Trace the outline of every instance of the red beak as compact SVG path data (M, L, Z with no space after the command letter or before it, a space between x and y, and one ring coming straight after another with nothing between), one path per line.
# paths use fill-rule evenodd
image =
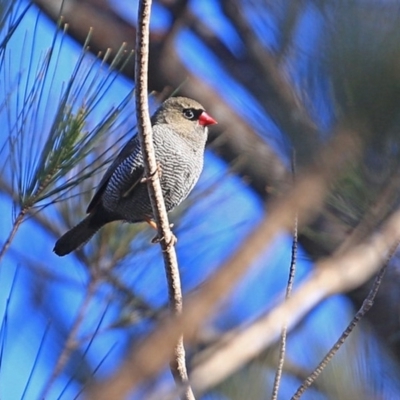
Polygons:
M199 118L199 124L206 127L206 126L210 125L217 124L217 121L215 120L204 111L203 111Z

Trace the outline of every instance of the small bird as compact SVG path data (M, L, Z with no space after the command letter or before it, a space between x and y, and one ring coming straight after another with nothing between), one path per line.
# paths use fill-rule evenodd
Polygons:
M163 102L151 119L153 132L153 139L156 159L159 167L161 186L167 211L171 211L183 201L191 191L198 180L203 167L204 153L208 130L208 126L218 123L206 113L202 105L191 99L183 97L172 97ZM76 226L64 234L56 243L53 251L59 256L64 256L87 242L101 227L110 222L120 220L132 223L146 222L155 227L144 171L144 166L140 140L136 134L122 149L101 180L96 192L87 209L88 216Z

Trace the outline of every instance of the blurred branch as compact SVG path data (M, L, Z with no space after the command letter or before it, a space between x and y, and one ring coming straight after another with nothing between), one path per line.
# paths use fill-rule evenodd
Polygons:
M264 47L254 33L244 16L244 12L237 3L227 0L223 0L221 3L225 13L228 17L235 25L237 30L245 44L246 49L251 60L258 73L251 74L257 80L257 84L260 88L260 73L263 81L262 89L264 94L261 99L266 109L271 117L290 138L298 156L298 160L300 165L310 162L310 157L314 156L321 139L316 125L308 113L306 108L297 94L294 89L294 85L290 82L284 71L277 61L273 54ZM249 71L242 71L247 74Z
M176 240L171 231L162 191L154 147L152 130L148 107L147 85L150 17L151 9L151 0L140 0L138 10L138 23L136 43L135 71L136 83L135 97L136 103L136 112L138 123L138 134L140 139L150 200L155 221L157 226L164 262L168 285L170 307L173 317L179 317L182 313L182 294L179 269L174 245ZM192 390L188 384L188 380L183 340L183 336L179 335L175 344L173 358L170 363L171 372L179 385L186 386L181 400L195 400Z
M154 376L165 364L171 357L177 338L183 333L187 342L194 341L199 328L215 311L217 305L227 293L231 291L243 274L272 239L283 229L291 229L296 212L298 212L300 226L311 219L322 205L327 188L338 176L343 167L354 158L358 148L355 132L342 131L327 147L326 151L322 153L320 162L313 171L302 178L288 195L271 206L268 217L263 220L245 240L242 244L202 287L199 291L188 299L185 309L181 316L169 318L164 322L145 340L133 347L129 352L126 358L111 377L93 387L90 398L98 400L113 399L122 399L137 385L145 379ZM280 329L281 324L275 322L280 320L274 320L274 327ZM287 304L293 306L293 301L289 300Z
M86 292L82 303L80 307L74 322L69 332L63 348L59 356L56 364L53 371L46 384L44 388L40 397L44 399L48 397L50 391L57 378L60 374L67 363L73 352L77 347L77 343L76 338L83 322L86 317L87 311L91 300L94 295L98 285L98 280L94 279L90 283Z
M64 20L68 25L68 33L80 43L85 43L90 28L94 28L90 43L90 50L95 54L101 53L103 54L110 48L115 56L122 43L126 43L128 51L132 50L134 46L133 40L129 42L129 39L135 37L136 32L134 28L110 10L106 12L96 1L93 2L73 0L35 0L34 3L56 23L62 15ZM125 68L132 71L134 61L130 60L129 64Z
M38 212L34 212L36 210L32 209L27 213L31 216L44 228L49 232L50 232L56 237L60 235L60 231L56 227L55 223L48 220L44 213ZM0 176L0 191L10 197L10 198L14 203L18 202L19 198L17 193L13 190L11 186L4 178Z
M89 29L92 28L92 33L90 43L90 50L93 54L104 53L109 50L114 56L124 42L127 54L134 49L134 41L130 39L136 37L136 29L119 16L112 8L105 8L104 3L97 0L92 0L83 2L76 0L34 0L34 3L53 21L57 22L62 14L64 23L68 24L68 33L76 40L80 43L85 43ZM166 86L164 82L158 78L160 67L157 61L157 55L162 42L165 36L165 32L152 32L150 36L150 47L149 84L150 90L156 90L161 91ZM134 80L134 59L130 58L126 64L122 71L126 76Z
M388 254L386 262L377 275L375 279L372 287L367 297L364 301L361 307L345 330L323 359L311 374L305 379L292 398L292 400L298 400L307 389L312 385L328 364L343 344L360 321L372 307L388 265L390 260L398 246L399 242L397 241L392 247L388 249L389 254Z
M301 0L293 2L289 2L288 7L285 13L283 21L278 29L281 34L281 38L278 51L276 55L277 60L278 64L282 65L282 63L287 56L293 44L298 21L302 10L305 6L304 1Z
M315 272L297 289L291 298L277 307L263 318L262 318L219 348L215 353L209 348L206 352L211 355L192 371L192 384L198 390L204 391L224 379L260 353L267 347L277 340L279 336L280 326L287 321L289 327L293 327L297 323L314 307L327 297L354 289L369 279L385 263L400 239L400 211L396 211L381 231L372 236L365 242L340 256L334 256L317 264ZM376 294L376 284L371 292L373 299ZM366 298L366 305L370 302L371 298ZM378 279L382 278L380 273ZM229 358L229 363L225 362Z
M187 12L187 8L189 1L187 0L159 0L159 2L158 3L162 5L168 9L171 14L174 21L174 22L180 20L186 13Z

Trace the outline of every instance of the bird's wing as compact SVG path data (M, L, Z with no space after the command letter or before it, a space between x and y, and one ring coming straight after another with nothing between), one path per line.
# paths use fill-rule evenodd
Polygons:
M91 213L99 202L105 190L110 179L114 172L118 167L130 154L135 152L140 151L140 144L137 136L128 141L126 145L122 149L116 158L107 170L104 175L97 188L96 192L93 197L87 208L87 213ZM136 167L132 172L132 181L133 183L129 190L130 191L143 179L144 175L144 167Z

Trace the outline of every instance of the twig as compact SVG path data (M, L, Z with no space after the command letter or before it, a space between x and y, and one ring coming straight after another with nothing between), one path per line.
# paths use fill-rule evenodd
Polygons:
M138 20L136 44L135 72L136 80L136 111L138 123L138 133L141 143L150 199L154 217L158 230L164 261L168 285L170 307L174 316L179 316L182 312L182 295L179 271L175 249L173 243L174 237L171 231L160 183L152 136L151 122L149 116L147 92L149 41L149 30L151 6L151 0L141 0L138 6ZM176 382L185 388L184 393L180 398L188 400L194 400L194 395L188 383L183 336L180 335L174 347L173 360L170 361L170 368Z
M281 381L286 350L287 333L288 329L286 322L284 322L281 333L281 336L279 352L279 360L277 369L275 375L272 396L272 400L278 400L279 389ZM297 258L298 236L298 215L296 215L294 221L293 237L291 253L291 263L289 271L289 275L286 289L285 298L287 301L290 298L293 286L295 274ZM295 157L293 152L292 165L292 170L294 175L295 167Z
M257 70L257 77L261 76L264 88L268 87L269 97L262 96L261 101L271 117L275 120L280 128L287 133L297 151L298 159L300 165L304 165L309 162L311 157L314 157L321 141L321 137L318 133L315 122L311 117L305 105L298 94L294 89L294 85L290 82L289 78L282 73L283 69L279 66L276 56L260 42L246 17L240 2L236 2L225 0L220 3L223 10L237 30L245 45L246 51L251 61L251 65L255 66Z
M322 205L327 188L347 164L349 159L353 160L357 155L357 132L340 129L321 156L322 163L312 172L301 178L290 193L270 207L268 216L251 232L241 245L186 303L185 310L180 317L173 317L165 320L139 345L133 347L115 372L106 380L93 386L89 398L98 400L119 399L125 398L135 386L158 373L172 354L171 348L176 342L177 337L184 333L186 341L194 341L199 328L203 322L215 313L216 306L234 286L256 258L266 247L279 231L292 228L295 212L299 213L299 227L315 215ZM321 291L298 310L298 304L289 299L292 308L291 313L298 315L317 298ZM357 271L358 285L370 277L370 270ZM261 340L258 336L251 345L260 344ZM231 359L228 364L225 358L223 367L230 367ZM274 321L274 328L283 320L279 319ZM213 380L212 371L206 376ZM190 380L193 387L193 373ZM330 279L329 284L337 283ZM289 315L285 315L285 319L289 319Z
M383 226L382 231L377 233L360 245L355 247L344 254L321 262L315 267L315 271L296 291L289 300L285 301L245 330L226 343L216 351L208 351L211 356L191 372L191 381L196 390L204 391L221 381L245 364L278 339L279 331L279 326L282 322L287 321L288 327L292 327L302 319L309 311L323 300L331 295L348 291L358 287L367 280L387 261L387 255L392 253L394 247L398 244L400 236L400 209L389 218L387 223ZM368 306L370 301L366 301L364 306ZM229 358L229 363L225 362Z
M290 400L298 400L307 389L311 386L321 373L354 329L358 323L366 314L371 308L373 304L389 262L397 248L398 244L396 244L388 256L387 261L380 270L376 277L368 295L361 306L359 310L340 337L334 345L315 369L304 381Z
M281 34L279 48L277 51L276 56L277 64L282 66L289 53L291 49L295 47L294 43L296 36L296 30L298 23L301 18L303 9L305 8L304 2L300 1L297 1L288 3L288 8L285 14L284 18L279 27L279 31Z
M0 263L10 246L20 226L24 220L25 216L27 212L27 209L22 209L19 213L13 224L12 228L8 237L0 250Z
M27 218L32 218L45 229L51 234L56 237L60 236L60 231L55 228L54 221L50 221L42 212L38 212L31 208L30 208L25 211L26 215L23 216ZM11 185L3 178L5 177L0 177L0 192L6 194L13 202L18 203L19 199L18 194L13 189Z
M97 287L97 280L90 281L90 283L86 292L85 297L78 311L77 316L69 333L64 346L58 358L56 365L43 390L40 399L47 399L51 388L55 381L62 371L72 353L76 347L76 337L83 321L86 315L86 312L92 298Z

